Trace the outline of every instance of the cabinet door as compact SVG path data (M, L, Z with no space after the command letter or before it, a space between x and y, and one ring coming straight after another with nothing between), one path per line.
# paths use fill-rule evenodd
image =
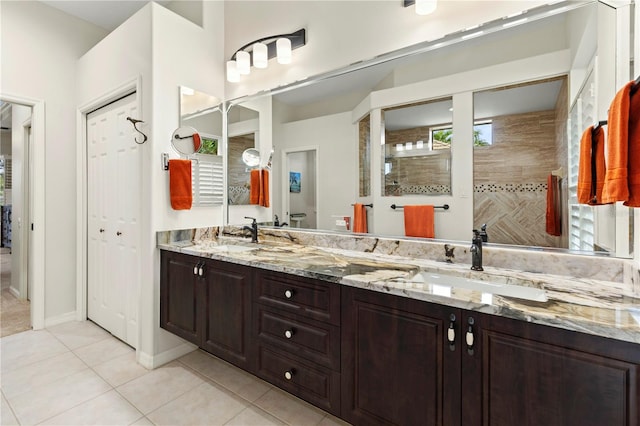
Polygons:
M458 319L460 310L376 292L344 287L343 291L342 360L342 417L354 424L381 425L459 425L460 367L460 344L450 347L447 340L447 331L452 313Z
M161 327L195 344L200 345L202 334L199 317L201 312L198 285L198 275L194 274L194 268L203 261L196 257L171 252L161 251L161 269L160 314Z
M462 360L463 374L463 425L574 425L578 426L599 425L616 426L640 424L638 415L640 380L640 346L584 334L497 317L475 314L468 314L474 321L476 347L471 355L463 348Z
M250 365L250 346L249 335L250 329L251 285L251 269L242 266L210 260L205 263L203 297L206 309L203 319L204 335L201 347L205 350L240 367L251 371Z

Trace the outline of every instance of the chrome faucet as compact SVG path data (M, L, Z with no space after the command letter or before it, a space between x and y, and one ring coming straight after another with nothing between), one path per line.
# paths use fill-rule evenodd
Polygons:
M251 217L245 217L245 219L249 219L253 220L251 226L244 226L243 230L249 230L251 233L251 242L254 243L258 243L258 225L256 219Z
M473 230L474 235L472 240L472 244L470 250L472 257L472 263L471 270L479 271L483 271L482 262L482 237L477 229Z

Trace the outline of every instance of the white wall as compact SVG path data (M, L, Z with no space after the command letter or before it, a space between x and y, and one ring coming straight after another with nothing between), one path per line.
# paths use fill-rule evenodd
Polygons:
M352 122L350 113L340 113L311 119L274 125L275 159L273 172L274 180L274 213L278 215L281 221L286 221L282 196L288 193L288 170L283 171L284 159L281 153L286 150L302 149L317 146L318 193L317 224L318 229L335 229L335 220L332 215L351 216L353 211L351 205L357 201L358 187L357 173L358 163L358 126ZM280 118L276 117L274 122L278 122Z
M227 100L302 79L338 68L410 45L434 39L482 23L541 5L548 2L535 0L519 1L440 1L436 12L427 16L418 16L412 7L404 8L400 0L373 1L266 1L252 0L248 1L232 1L225 4L225 58L229 59L237 49L249 42L266 36L292 32L304 27L307 31L307 45L293 51L293 63L288 65L280 65L274 60L269 61L269 68L262 70L252 69L251 75L243 77L240 83L227 83Z
M45 100L45 120L45 174L46 186L44 194L45 223L36 223L35 226L43 226L45 230L45 318L48 323L75 311L76 210L75 133L75 86L76 74L75 63L78 58L106 34L104 30L35 1L8 2L4 1L0 3L1 29L1 73L0 90L4 93L26 98Z
M316 222L316 180L315 151L303 151L288 154L289 172L295 172L300 173L300 192L285 192L285 197L288 193L289 201L289 210L290 214L303 213L307 215L300 222L300 228L307 228L314 229L317 227ZM290 217L284 217L280 220L287 221L292 228L294 224Z

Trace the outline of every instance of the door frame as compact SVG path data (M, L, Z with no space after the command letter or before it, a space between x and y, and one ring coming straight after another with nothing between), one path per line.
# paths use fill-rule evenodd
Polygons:
M315 164L315 194L314 201L316 213L316 227L317 229L320 209L319 202L319 180L318 175L319 151L319 146L315 145L309 145L311 146L306 146L284 149L282 151L281 157L282 171L281 180L282 178L281 187L283 196L281 201L282 211L286 216L290 227L291 227L290 215L289 190L289 170L288 155L293 153L304 152L314 152ZM281 221L285 221L284 217Z
M128 95L135 93L138 110L142 117L142 79L140 75L137 78L130 80L102 95L78 107L77 112L77 141L76 160L77 182L76 189L78 194L76 210L77 214L76 241L77 248L76 257L76 321L83 321L87 320L88 274L88 263L87 249L88 233L87 226L88 222L87 171L87 115L91 112ZM138 346L140 345L140 315L138 315ZM138 303L138 314L140 313L140 303Z
M23 216L26 220L21 220L26 226L21 226L20 232L22 257L21 255L22 263L20 266L20 276L19 289L20 297L25 300L29 299L29 281L32 279L29 267L29 260L33 258L32 247L33 243L30 239L30 234L29 232L32 215L31 207L33 203L31 196L34 189L32 182L32 175L33 169L31 153L33 149L33 140L31 140L32 126L32 117L24 121L22 125L24 146L23 151L23 171L22 175L23 183L23 201L22 206ZM30 291L33 292L33 287Z
M29 194L34 202L31 208L31 222L21 229L19 237L24 241L28 241L31 223L35 224L31 235L33 244L29 251L31 258L27 260L33 263L33 292L30 296L30 305L31 311L30 318L32 329L37 330L45 328L45 289L46 285L45 278L46 255L45 244L45 228L46 208L45 187L46 183L45 174L45 100L31 98L4 93L0 93L0 100L7 102L31 107L31 130L33 139L32 150L29 154L33 167L31 173L33 194ZM20 274L26 273L21 269ZM23 193L27 191L23 189Z

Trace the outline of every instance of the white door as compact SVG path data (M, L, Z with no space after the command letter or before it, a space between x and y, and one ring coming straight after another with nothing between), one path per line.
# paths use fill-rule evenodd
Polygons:
M87 115L87 162L88 254L87 277L88 317L120 339L134 347L137 343L139 271L140 224L139 220L141 175L141 146L135 143L135 133L131 123L125 119L129 116L137 118L136 95L132 94Z

